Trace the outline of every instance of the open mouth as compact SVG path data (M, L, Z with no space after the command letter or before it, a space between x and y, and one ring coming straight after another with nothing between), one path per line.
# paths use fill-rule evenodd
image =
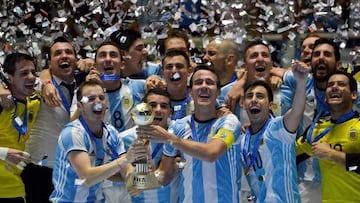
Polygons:
M171 75L170 80L173 81L178 81L182 78L181 77L179 73L175 73Z
M304 63L310 63L311 62L311 58L305 58L304 61Z
M157 116L155 115L153 120L159 122L163 119L162 118L161 116Z
M317 69L320 70L327 70L327 66L324 64L319 64Z
M210 95L208 94L203 93L198 96L201 98L205 98L206 99L210 98Z
M256 69L255 70L258 72L264 72L265 71L265 67L263 66L258 66L254 68Z
M107 66L105 67L104 68L105 71L111 71L115 69L111 66Z
M250 109L250 113L252 114L256 114L260 113L261 109L260 111L260 108L253 106L255 107L251 107Z
M341 98L341 95L337 93L334 93L330 95L330 98Z
M70 67L70 63L68 62L62 62L60 65L61 70L62 69L69 68Z
M33 89L35 84L25 84L25 86L24 84L25 88L29 89Z

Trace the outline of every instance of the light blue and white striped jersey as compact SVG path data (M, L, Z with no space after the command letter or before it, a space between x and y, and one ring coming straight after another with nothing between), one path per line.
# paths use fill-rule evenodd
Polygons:
M161 77L162 77L162 64L160 63L146 62L144 66L143 67L142 73L144 74L145 78L146 78L153 75L157 75Z
M69 151L83 151L88 153L90 157L92 167L98 166L103 164L111 158L104 152L110 150L107 143L111 145L116 151L119 154L125 153L124 145L118 137L116 129L110 125L105 125L102 138L91 137L86 131L78 119L73 122L66 124L60 134L56 151L56 155L53 173L53 178L54 190L49 198L53 202L94 202L103 201L102 186L102 182L92 186L88 187L81 183L85 180L81 180L70 163L68 157Z
M257 151L257 155L252 166L251 165L249 173L246 177L253 194L256 196L256 202L259 203L267 202L278 203L282 202L291 203L295 203L300 202L300 198L297 185L296 160L295 141L296 137L296 133L289 133L285 128L283 124L283 117L278 117L270 120L266 128L262 137L263 141L260 145ZM252 152L256 140L260 133L258 133L250 136L249 148L248 152ZM241 143L241 152L244 154L245 134L242 134ZM243 163L245 163L244 157L242 156Z
M121 79L122 83L121 88L111 92L107 91L106 94L108 104L107 105L109 109L105 114L104 121L110 123L120 132L121 132L134 126L134 124L130 114L131 110L136 104L140 103L142 99L145 94L145 80L136 80L127 78L125 79Z
M239 202L239 190L241 175L241 169L240 165L241 159L239 150L240 146L233 143L224 154L212 163L196 159L180 151L182 157L186 160L185 168L181 171L180 178L179 192L180 202L192 203L190 202L199 203L215 202L222 203L228 203ZM215 122L210 121L204 122L199 122L195 121L195 125L196 133L200 140L205 139L205 142L209 142L216 133L222 128L230 131L227 132L233 132L224 135L224 136L231 137L235 140L240 136L241 125L237 118L234 114L229 114L217 119ZM190 124L192 114L179 120L177 120L169 127L169 131L183 139L194 140ZM176 156L180 152L170 145L165 144L164 151L164 155L172 157ZM208 131L207 135L203 134ZM208 127L211 127L209 132Z
M157 189L153 190L146 190L140 193L139 197L131 197L133 203L176 203L178 199L178 195L170 195L173 194L178 194L178 179L173 179L170 183ZM154 168L158 168L160 162L163 154L163 143L150 142L150 150L152 157L153 164ZM124 143L126 151L128 150L132 142L137 138L136 129L137 126L129 129L119 134L120 137Z
M162 77L162 64L160 63L146 62L142 68L142 69L141 73L132 75L131 74L130 78L135 79L145 79L150 76L155 75Z
M193 107L194 109L193 102L193 101L190 95L190 90L188 89L187 88L186 97L184 100L171 100L171 106L173 109L173 113L171 118L172 120L176 120L184 117L193 113Z

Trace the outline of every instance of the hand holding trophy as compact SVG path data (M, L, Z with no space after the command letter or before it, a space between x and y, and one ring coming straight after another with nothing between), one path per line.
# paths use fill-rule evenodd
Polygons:
M131 173L126 182L126 188L134 188L144 190L157 189L160 185L157 179L153 173L149 171L149 159L143 159L133 162L136 168L134 173ZM154 118L154 113L150 105L146 103L140 103L133 108L131 112L132 119L134 120L135 124L140 125L150 125ZM150 140L137 138L134 142L139 142L144 144L142 145L148 146Z

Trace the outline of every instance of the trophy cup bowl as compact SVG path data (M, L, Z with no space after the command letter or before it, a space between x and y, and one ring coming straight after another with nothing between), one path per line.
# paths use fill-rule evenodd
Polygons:
M144 190L157 189L160 185L156 177L153 172L149 172L149 167L147 158L146 159L138 160L132 163L136 166L135 172L130 174L126 182L126 188L134 188ZM140 103L134 107L131 111L131 116L135 124L140 125L150 125L154 118L154 113L150 105L146 103ZM149 143L149 140L143 139L136 139L135 142L139 142L143 143L146 147Z

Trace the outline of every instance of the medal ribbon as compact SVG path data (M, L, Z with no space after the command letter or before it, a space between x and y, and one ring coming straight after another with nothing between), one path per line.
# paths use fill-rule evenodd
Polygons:
M180 105L182 107L177 111L175 111L173 117L172 115L172 120L174 120L182 118L182 113L184 108L186 112L187 110L186 111L186 106L189 102L190 103L191 98L190 96L190 92L188 88L186 94L186 99L183 101L182 101Z
M106 143L111 152L109 152L102 147L102 150L107 154L114 160L118 158L119 156L114 146L110 144L108 139L106 139ZM80 122L86 131L90 136L93 141L95 142L96 137L95 136L90 129L85 121L81 115L79 118ZM110 135L110 133L106 127L104 123L102 123L103 128L105 128L107 132L108 138ZM98 155L97 158L99 158Z
M243 150L242 154L243 156L246 167L246 168L250 168L253 164L257 155L260 144L264 133L267 128L268 125L272 119L272 117L270 117L262 128L256 140L255 139L255 144L250 155L250 160L249 162L248 155L248 154L250 146L251 130L251 126L246 130Z
M195 125L194 114L192 114L191 119L191 123L190 125L192 133L193 139L193 140L198 142L205 143L205 142L207 138L211 128L213 124L216 120L217 119L213 119L208 123L204 132L204 136L202 136L202 139L198 139L200 138L197 136L196 128Z
M25 103L25 108L23 116L25 120L21 121L20 117L17 116L17 109L18 107L17 102L15 98L13 98L13 101L15 106L15 110L12 117L12 124L19 133L20 135L24 135L26 134L28 130L27 121L27 103ZM22 125L19 125L17 121L14 119L20 119L20 120L22 123Z
M121 79L120 75L107 75L103 73L101 73L100 76L101 80L105 81L110 80L120 80Z
M315 125L316 124L318 119L314 121L313 122L310 127L307 139L308 144L310 144L310 145L315 142L316 142L326 135L334 126L334 125L338 124L342 123L353 117L355 114L355 112L354 111L350 111L348 112L337 120L333 125L329 127L324 130L312 140L312 136Z
M65 96L63 91L62 90L59 85L53 77L52 78L52 82L57 90L58 90L59 93L64 107L69 114L70 114L70 105Z

